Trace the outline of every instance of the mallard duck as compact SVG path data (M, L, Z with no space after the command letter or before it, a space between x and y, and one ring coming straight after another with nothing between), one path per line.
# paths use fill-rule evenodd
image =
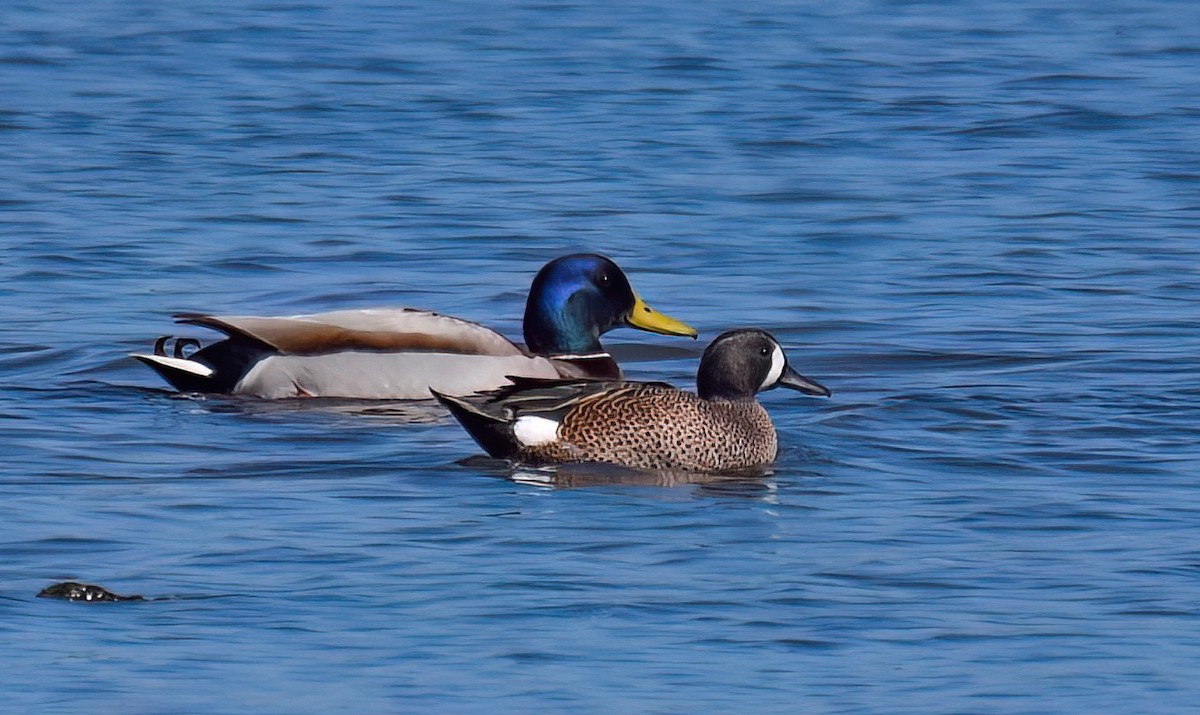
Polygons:
M623 271L610 259L596 254L575 254L555 259L544 266L532 281L524 317L525 350L489 328L466 320L411 308L347 310L289 317L234 317L192 313L176 314L177 322L210 327L228 337L187 355L184 351L201 346L194 338L176 338L172 355L166 354L169 337L159 338L152 354L133 354L181 391L249 395L264 398L319 397L407 399L430 397L431 388L448 395L461 395L509 384L508 376L539 378L620 378L620 368L600 343L600 335L622 325L662 334L696 337L695 329L650 307L635 293Z
M792 370L781 347L775 337L760 329L741 329L723 333L710 344L702 356L697 377L698 395L658 382L516 379L513 385L491 392L463 398L433 393L489 455L533 465L580 462L603 462L641 469L711 472L754 467L772 462L777 456L777 436L770 417L756 399L756 393L781 386L812 395L829 396L830 390Z

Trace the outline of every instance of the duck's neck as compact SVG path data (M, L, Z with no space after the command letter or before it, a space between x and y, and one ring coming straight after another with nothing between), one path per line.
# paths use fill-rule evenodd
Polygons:
M756 392L743 386L723 381L705 379L703 373L697 381L697 393L702 399L712 402L725 402L736 403L757 402Z
M600 342L598 335L583 332L558 330L559 326L552 323L531 326L527 318L524 328L525 341L530 351L534 354L551 357L565 356L582 357L600 356L607 354Z
M531 294L524 317L523 328L525 342L532 353L545 356L588 356L606 353L600 342L600 330L591 316L579 314L569 299L556 304L546 302Z

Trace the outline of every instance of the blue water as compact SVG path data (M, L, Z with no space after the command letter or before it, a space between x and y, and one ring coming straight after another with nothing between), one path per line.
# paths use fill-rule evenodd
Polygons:
M886 2L400 3L18 2L0 9L0 691L6 712L330 713L337 712L1185 713L1200 709L1198 355L1200 351L1200 5L1193 2ZM658 485L563 480L555 487L469 457L479 449L444 415L392 407L178 398L126 353L146 350L179 310L280 315L370 305L415 305L472 318L517 337L527 283L544 260L577 249L611 254L651 304L700 328L700 343L624 331L609 334L631 376L689 385L704 342L730 326L763 326L783 339L795 367L835 390L829 401L766 393L784 447L772 478L732 483ZM149 597L145 603L81 604L34 598L45 585L70 578Z

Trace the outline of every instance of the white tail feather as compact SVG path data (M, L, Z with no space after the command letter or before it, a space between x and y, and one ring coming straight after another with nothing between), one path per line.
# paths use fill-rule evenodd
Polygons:
M202 377L211 377L214 373L213 369L199 362L183 358L178 358L166 356L141 354L132 354L133 357L147 361L156 363L170 368Z

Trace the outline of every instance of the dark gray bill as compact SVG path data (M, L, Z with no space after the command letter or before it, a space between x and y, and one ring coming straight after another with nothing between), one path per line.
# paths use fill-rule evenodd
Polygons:
M776 384L780 386L796 390L806 394L827 397L831 395L831 391L817 382L797 373L789 366L785 366L783 373Z

